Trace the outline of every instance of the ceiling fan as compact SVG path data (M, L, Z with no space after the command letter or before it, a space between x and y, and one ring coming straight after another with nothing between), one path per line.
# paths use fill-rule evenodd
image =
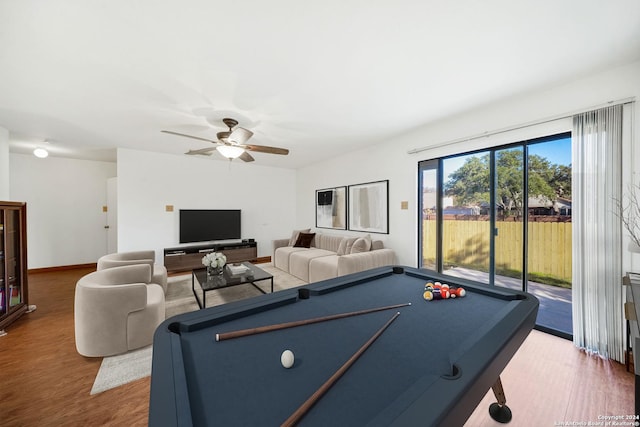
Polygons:
M247 163L255 160L247 151L252 151L271 154L288 155L289 149L259 145L247 144L247 141L252 137L253 132L238 126L238 121L231 118L225 118L221 121L230 129L227 131L217 132L217 140L210 139L166 130L162 130L161 132L213 143L216 146L200 149L187 151L185 154L192 155L210 155L215 149L223 156L231 160L235 158L239 158Z

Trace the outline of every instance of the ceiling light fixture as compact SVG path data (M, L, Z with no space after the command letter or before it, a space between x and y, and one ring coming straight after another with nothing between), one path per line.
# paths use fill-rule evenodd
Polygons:
M241 147L229 145L218 145L216 148L219 153L223 156L229 159L234 159L238 157L246 151Z
M34 155L39 158L44 158L48 157L49 154L47 150L43 148L39 147L35 149L34 148L33 153Z

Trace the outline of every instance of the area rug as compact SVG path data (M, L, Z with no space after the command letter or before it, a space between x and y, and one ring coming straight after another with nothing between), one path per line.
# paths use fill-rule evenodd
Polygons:
M127 383L149 376L151 372L152 356L152 345L117 356L104 357L90 393L91 395L100 393ZM183 313L198 310L199 308L192 292L191 274L168 277L165 310L165 317L168 318ZM207 293L207 307L215 306L242 299L260 295L260 292L251 285L246 284ZM274 267L270 263L257 265L262 269L268 272L274 276L274 291L286 289L305 284L305 282ZM258 282L256 283L268 292L269 281Z

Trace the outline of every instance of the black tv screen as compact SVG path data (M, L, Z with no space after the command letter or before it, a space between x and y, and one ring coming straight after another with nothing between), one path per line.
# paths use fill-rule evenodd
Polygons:
M241 238L241 210L180 210L179 221L179 243L199 242L204 241L237 239Z

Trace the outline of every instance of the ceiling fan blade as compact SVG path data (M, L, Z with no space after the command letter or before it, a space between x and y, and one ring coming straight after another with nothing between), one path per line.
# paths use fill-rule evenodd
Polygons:
M231 133L228 137L229 142L242 145L246 143L250 139L253 134L254 133L242 127L235 127Z
M189 135L171 131L163 130L161 130L161 132L184 137L195 139L212 143L217 144L217 141L205 138Z
M245 162L251 162L255 160L249 153L245 151L244 153L239 156L239 159L243 160Z
M249 144L251 145L246 145L243 147L247 150L258 152L273 154L285 155L289 154L289 150L287 149L260 145L253 145Z
M216 148L214 147L210 147L212 148L207 148L195 150L190 150L184 154L191 155L205 155L210 156L212 153Z

